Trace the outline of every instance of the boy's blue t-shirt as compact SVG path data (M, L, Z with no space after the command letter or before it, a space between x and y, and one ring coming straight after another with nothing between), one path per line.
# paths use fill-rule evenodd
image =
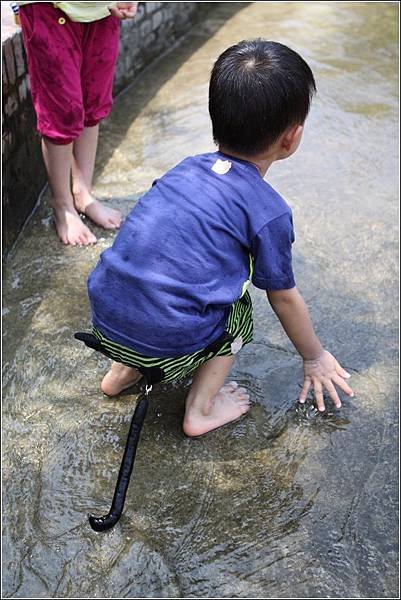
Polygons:
M223 333L231 305L241 297L250 278L256 287L266 290L288 289L295 286L291 257L291 248L294 238L291 210L279 194L262 178L255 165L218 152L188 157L155 182L152 187L138 202L126 219L112 246L103 252L88 281L88 289L94 324L105 336L142 354L154 357L172 357L192 353L213 343Z

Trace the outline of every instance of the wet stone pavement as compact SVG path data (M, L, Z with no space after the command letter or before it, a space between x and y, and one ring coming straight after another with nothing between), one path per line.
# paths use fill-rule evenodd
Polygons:
M261 292L253 288L255 340L238 355L232 376L251 391L252 407L248 418L197 441L185 438L180 427L188 382L157 386L152 394L123 517L113 531L98 535L88 527L87 512L102 514L108 510L138 388L114 401L106 399L97 387L109 361L74 340L73 332L90 327L85 278L116 234L93 228L100 240L91 248L66 248L57 241L46 195L4 267L3 302L3 597L131 598L138 597L290 598L321 597L391 598L397 596L397 319L397 156L396 3L295 3L228 3L217 5L180 46L146 72L116 100L111 117L103 126L96 171L96 194L126 214L152 181L187 155L213 150L207 110L208 75L214 60L223 49L241 39L261 36L288 44L304 56L315 72L318 88L301 147L293 158L274 165L267 177L293 207L296 236L294 261L297 283L308 304L319 336L351 374L355 398L344 400L343 409L318 416L311 403L302 411L297 404L302 365Z

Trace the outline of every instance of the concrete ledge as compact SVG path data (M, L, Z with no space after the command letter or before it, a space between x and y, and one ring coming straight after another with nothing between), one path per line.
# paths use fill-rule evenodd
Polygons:
M3 242L3 257L6 256L35 206L40 193L46 182L46 175L41 155L40 138L35 129L36 118L32 106L25 54L20 28L14 25L11 9L6 5L2 22L2 81L3 103L2 107L3 123L3 181L2 185L3 201L3 222L2 226ZM122 22L120 40L120 54L116 69L114 89L115 94L131 83L136 76L154 60L169 50L190 31L193 25L217 3L211 2L141 2L138 8L138 13L135 19Z

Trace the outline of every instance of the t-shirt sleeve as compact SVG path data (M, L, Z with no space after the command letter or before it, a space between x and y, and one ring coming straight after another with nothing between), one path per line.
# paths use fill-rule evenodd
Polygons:
M251 246L251 250L254 261L254 267L252 279L252 283L258 288L269 291L288 289L295 287L295 282L292 267L292 244L295 238L291 213L289 212L276 218L267 224L254 236Z

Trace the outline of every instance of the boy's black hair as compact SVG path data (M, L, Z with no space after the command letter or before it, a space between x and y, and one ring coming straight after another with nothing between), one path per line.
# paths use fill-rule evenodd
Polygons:
M250 156L267 149L289 126L304 123L309 110L311 99L316 89L314 78L310 68L300 55L286 46L277 42L256 39L242 41L224 51L215 62L211 76L209 90L209 111L213 127L213 138L216 143L229 150Z

